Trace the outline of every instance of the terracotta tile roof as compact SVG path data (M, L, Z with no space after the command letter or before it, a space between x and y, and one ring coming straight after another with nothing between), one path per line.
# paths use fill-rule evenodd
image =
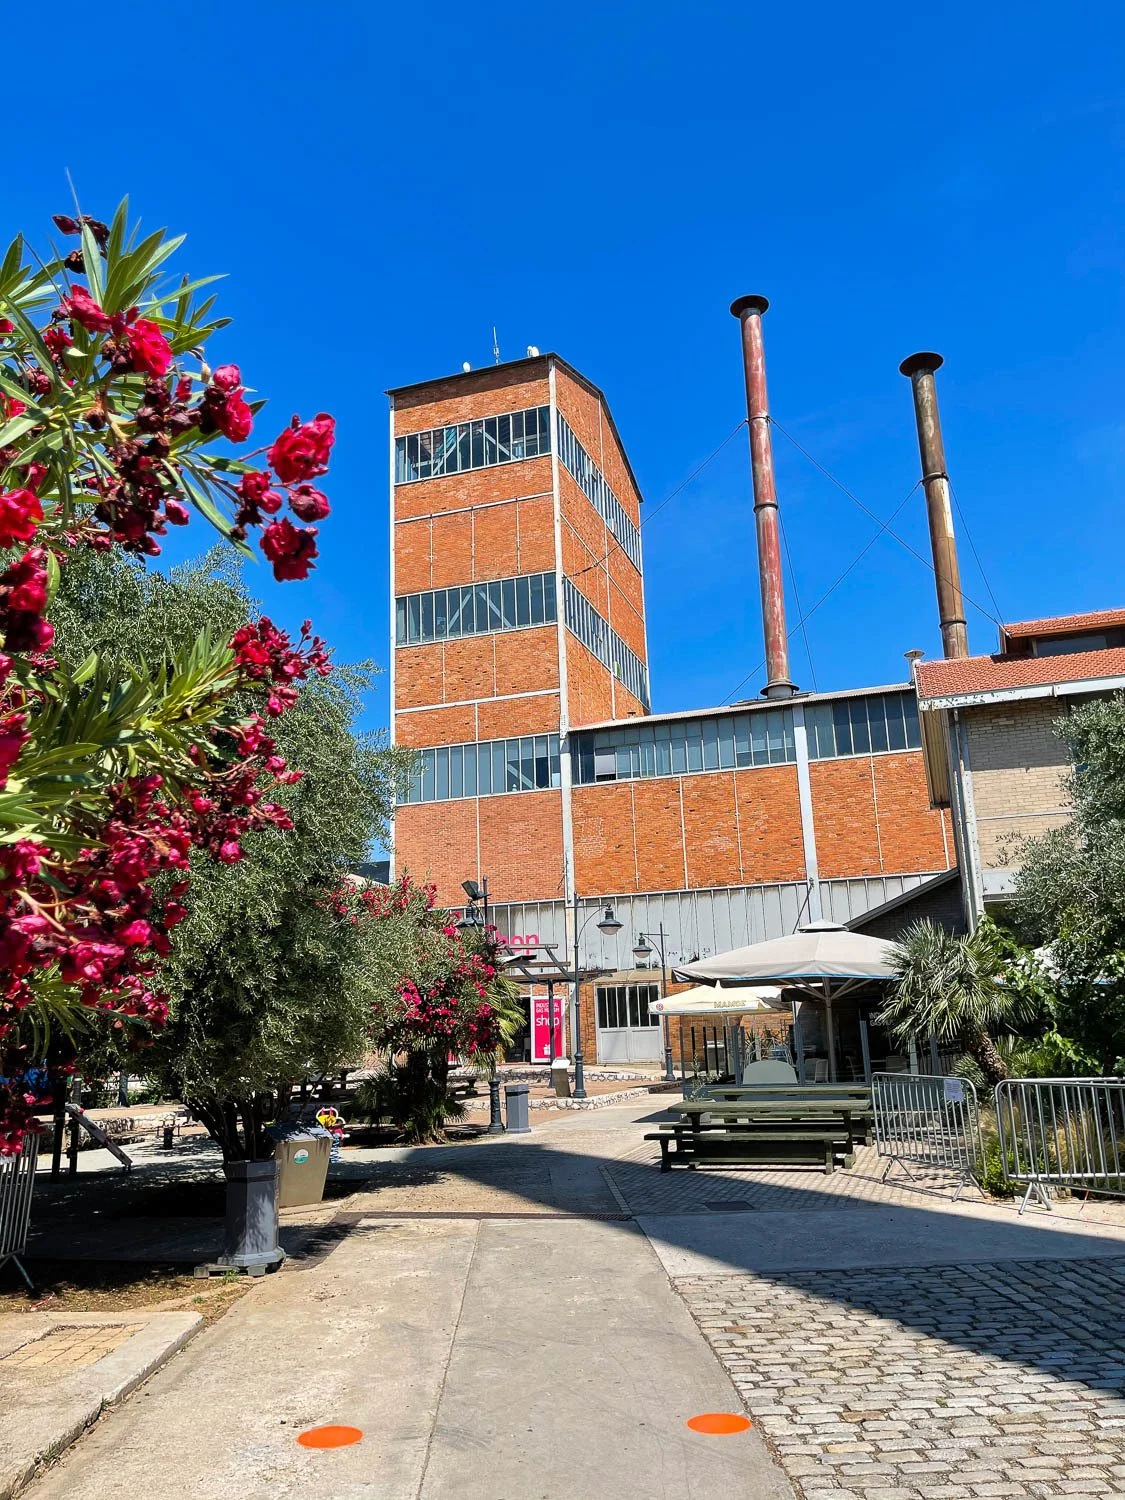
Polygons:
M1125 647L1110 648L1042 657L1021 658L989 656L919 662L916 669L919 698L923 700L952 696L1125 676Z
M1004 635L1011 639L1017 639L1040 636L1077 633L1082 631L1125 626L1125 608L1106 610L1006 624L1001 627Z

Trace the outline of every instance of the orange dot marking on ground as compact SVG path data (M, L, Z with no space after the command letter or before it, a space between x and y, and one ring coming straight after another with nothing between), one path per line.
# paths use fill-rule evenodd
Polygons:
M308 1429L298 1435L297 1442L305 1447L317 1449L329 1449L347 1446L361 1441L364 1435L361 1429L344 1425L327 1425Z
M744 1416L731 1413L713 1412L698 1415L688 1419L686 1425L695 1431L710 1435L728 1435L744 1431L751 1427L751 1422Z

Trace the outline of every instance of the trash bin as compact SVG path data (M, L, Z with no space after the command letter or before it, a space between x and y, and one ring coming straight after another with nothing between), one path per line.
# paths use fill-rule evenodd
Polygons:
M525 1083L507 1084L505 1088L506 1104L506 1123L508 1133L529 1133L531 1128L529 1118L529 1085Z
M305 1132L286 1136L277 1142L275 1156L278 1163L278 1205L281 1209L320 1203L323 1197L332 1141L328 1131L315 1133Z
M556 1098L569 1098L571 1094L569 1071L569 1062L567 1058L562 1057L555 1059L551 1066L552 1082Z

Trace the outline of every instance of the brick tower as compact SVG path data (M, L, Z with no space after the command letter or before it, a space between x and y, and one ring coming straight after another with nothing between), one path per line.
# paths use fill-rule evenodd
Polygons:
M563 901L573 893L573 815L567 739L571 726L647 715L649 700L640 531L640 493L602 391L556 355L532 355L522 360L391 390L392 739L422 752L421 764L394 824L395 869L437 879L439 902L460 905L460 881L487 877L498 901Z

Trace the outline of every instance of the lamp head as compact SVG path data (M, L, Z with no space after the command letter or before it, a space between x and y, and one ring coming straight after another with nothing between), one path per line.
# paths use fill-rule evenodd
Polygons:
M602 918L597 924L600 931L607 935L613 935L621 930L623 925L615 916L612 906L607 904Z
M636 945L633 949L633 954L639 963L643 963L652 956L653 950L644 937L640 936Z
M462 889L470 901L473 902L483 899L483 892L480 886L474 881L470 879L462 882Z

